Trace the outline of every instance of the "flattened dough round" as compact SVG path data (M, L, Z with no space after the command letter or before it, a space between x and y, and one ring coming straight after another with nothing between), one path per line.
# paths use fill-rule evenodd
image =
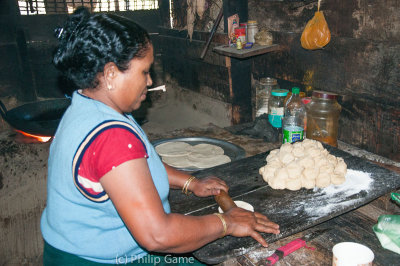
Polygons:
M163 162L173 167L180 168L187 168L192 166L192 164L188 159L186 155L182 156L163 156L162 159Z
M195 160L190 159L190 157L188 157L190 162L192 163L192 165L198 168L207 168L212 167L226 163L232 162L229 156L225 155L221 154L223 155L216 155L202 158L198 158Z
M224 153L224 149L219 146L205 143L201 143L193 146L190 146L188 149L191 155L193 156L193 155L198 157L205 156L209 157L211 155L223 155Z
M188 155L189 153L188 148L192 146L191 145L185 142L177 141L172 141L170 142L162 143L156 146L155 149L160 156L168 156L170 157L175 156L179 156Z

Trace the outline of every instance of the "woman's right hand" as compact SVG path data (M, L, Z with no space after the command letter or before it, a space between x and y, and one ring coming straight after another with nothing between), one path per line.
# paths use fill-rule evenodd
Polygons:
M245 210L241 208L236 207L223 214L223 216L227 223L227 234L238 237L250 236L260 243L262 246L267 247L268 245L264 238L263 238L259 232L276 234L280 233L279 229L279 225L271 221L264 215L260 213L256 212L252 212Z

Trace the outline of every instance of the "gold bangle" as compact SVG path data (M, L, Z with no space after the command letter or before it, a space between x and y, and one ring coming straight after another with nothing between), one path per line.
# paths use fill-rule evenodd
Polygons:
M192 180L196 179L195 178L194 176L190 176L185 183L182 189L182 193L183 193L188 196L189 194L190 196L191 192L187 190L189 189L188 188Z
M221 220L223 227L223 233L221 237L219 238L224 238L222 237L226 236L227 230L227 224L223 216L219 213L214 213L214 215L215 215Z

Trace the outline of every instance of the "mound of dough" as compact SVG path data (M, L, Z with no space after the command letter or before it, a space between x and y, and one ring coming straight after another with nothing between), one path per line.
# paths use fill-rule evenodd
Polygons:
M274 189L281 189L298 190L302 188L311 189L315 187L323 188L332 184L339 185L345 182L345 178L347 171L347 165L342 158L330 154L323 146L320 142L306 138L304 141L292 144L288 143L283 144L280 149L272 150L266 158L267 164L259 169L259 173L262 175L264 180Z
M179 141L173 141L171 142L163 143L155 147L158 154L162 157L162 161L171 166L178 168L197 168L202 169L216 166L222 164L227 163L231 161L230 157L224 154L224 150L220 146L209 144L203 143L195 145L191 145L185 142Z

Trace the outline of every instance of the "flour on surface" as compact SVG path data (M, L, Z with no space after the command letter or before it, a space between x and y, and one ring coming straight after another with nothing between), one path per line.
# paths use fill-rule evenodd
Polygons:
M362 197L356 197L362 191L368 192L371 188L372 179L370 173L348 169L345 183L338 185L331 185L323 189L314 189L315 194L313 198L306 201L298 202L294 208L295 211L299 211L303 209L309 215L313 217L318 218L331 213L335 210L343 210L345 207L356 204L358 202L363 200Z
M247 254L247 256L250 260L257 261L258 261L263 258L266 258L274 254L275 250L269 250L265 248L261 248L254 250L254 251Z

